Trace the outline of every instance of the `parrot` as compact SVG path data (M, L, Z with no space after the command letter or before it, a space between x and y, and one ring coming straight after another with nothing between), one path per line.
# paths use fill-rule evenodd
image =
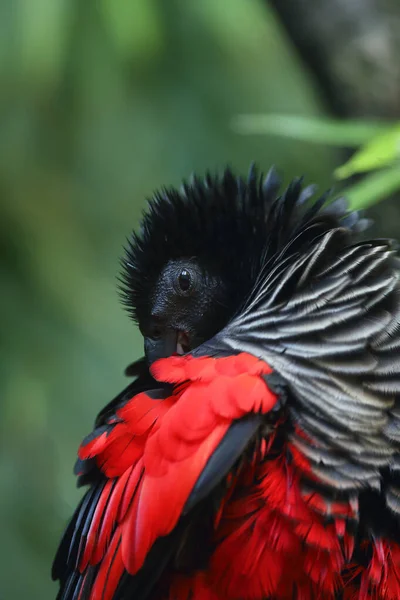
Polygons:
M319 196L315 187L297 176L285 188L274 166L265 177L253 164L247 176L236 175L230 167L219 173L186 179L180 188L163 187L150 198L139 228L127 240L118 287L122 301L144 338L144 354L125 369L132 382L98 414L93 431L80 444L75 470L79 485L87 488L62 537L52 566L52 577L59 582L58 600L400 600L400 296L398 247L395 240L365 236L371 221L329 192Z

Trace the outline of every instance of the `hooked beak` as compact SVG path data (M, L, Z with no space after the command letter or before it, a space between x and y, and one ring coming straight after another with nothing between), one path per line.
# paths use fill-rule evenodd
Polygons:
M169 357L175 354L181 355L184 354L190 350L189 339L187 333L172 329L168 329L161 334L161 335L154 338L150 337L145 337L144 342L144 348L146 357L149 364L151 364L157 360Z

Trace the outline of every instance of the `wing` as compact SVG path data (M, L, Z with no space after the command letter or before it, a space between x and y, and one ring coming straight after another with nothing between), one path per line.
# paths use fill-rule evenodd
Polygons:
M146 598L167 566L178 557L186 538L185 533L196 518L199 508L222 483L226 475L234 467L243 451L253 441L257 443L257 434L268 413L277 405L277 396L269 390L264 378L271 372L268 366L251 356L241 355L222 358L171 357L153 364L152 375L162 383L152 389L141 391L126 401L114 402L115 413L105 412L96 430L83 443L79 451L78 473L92 484L77 510L63 538L54 565L53 576L61 580L60 600L87 599L117 600L127 597Z
M395 244L389 240L354 241L354 232L358 227L357 215L342 214L343 206L339 203L320 213L314 208L274 255L266 255L265 267L244 310L219 335L194 353L200 355L217 347L226 352L246 352L263 360L278 374L289 392L288 410L292 427L288 429L288 444L292 460L303 474L304 493L310 499L316 489L323 494L318 510L331 517L332 503L339 498L349 500L356 509L357 518L363 526L368 523L367 535L387 536L400 542L400 301L399 268ZM296 198L284 199L289 213ZM378 515L373 524L371 513ZM400 560L397 569L400 577Z

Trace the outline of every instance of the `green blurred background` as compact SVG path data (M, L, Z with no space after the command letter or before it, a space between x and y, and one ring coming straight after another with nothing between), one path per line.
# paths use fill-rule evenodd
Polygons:
M322 115L326 113L314 81L268 3L256 0L98 0L0 0L0 265L1 281L0 370L1 408L0 431L0 546L0 596L2 600L54 599L57 587L50 579L50 566L59 537L82 492L76 489L72 469L78 444L90 428L99 409L124 386L123 368L142 351L140 336L121 308L115 291L118 262L125 238L136 225L146 199L160 184L177 184L194 170L221 169L227 162L243 173L253 159L265 170L274 162L288 177L305 173L308 179L330 186L332 169L340 163L337 150L277 137L237 135L230 125L237 114L278 112L300 115Z

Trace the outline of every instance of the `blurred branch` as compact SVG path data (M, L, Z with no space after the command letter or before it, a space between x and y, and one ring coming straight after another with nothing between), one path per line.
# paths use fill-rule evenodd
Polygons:
M342 116L368 116L388 118L400 117L400 64L398 58L400 54L400 2L392 0L270 0L270 4L275 10L295 47L313 75L328 105L334 114Z

